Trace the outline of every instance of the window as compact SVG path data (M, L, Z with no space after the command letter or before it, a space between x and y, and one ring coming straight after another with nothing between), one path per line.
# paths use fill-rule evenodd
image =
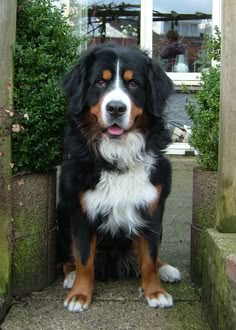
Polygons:
M167 73L177 86L183 83L191 85L198 85L200 76L199 72L202 67L210 65L205 56L204 48L205 36L210 33L215 25L220 27L221 9L221 0L152 0L130 0L126 1L98 0L61 0L68 10L66 14L70 13L70 21L74 28L75 33L79 35L87 38L88 43L84 42L84 48L94 43L104 42L106 40L112 40L125 45L141 45L153 52L153 56L160 56L160 52L167 42L165 35L169 28L173 28L178 31L180 38L186 48L185 56L178 59L188 66L188 72L180 72L181 65L175 67L175 60L171 70ZM161 64L165 64L164 58ZM153 15L153 24L151 24L152 20Z
M63 0L67 8L70 15L70 21L74 28L74 33L86 37L87 41L86 47L92 44L102 42L109 40L117 42L124 45L140 45L149 48L153 55L159 59L161 64L166 70L169 76L174 80L176 84L184 82L191 84L198 84L200 74L199 73L202 68L211 65L205 55L204 45L206 36L210 34L214 25L219 25L220 7L221 0L152 0L130 0L126 1L98 0ZM178 33L178 41L183 47L175 50L176 56L168 59L162 52L169 42L165 35L169 30L173 30Z
M206 36L212 33L212 0L179 0L175 1L171 0L153 0L153 38L152 47L153 55L158 58L162 67L167 71L169 75L177 85L182 83L196 85L199 83L200 72L202 68L210 67L211 63L207 58L204 47L206 42Z
M114 41L123 45L134 45L139 44L140 24L140 0L131 1L91 0L66 0L69 4L70 21L73 27L74 32L80 36L86 37L88 46L92 44L95 44L107 41Z

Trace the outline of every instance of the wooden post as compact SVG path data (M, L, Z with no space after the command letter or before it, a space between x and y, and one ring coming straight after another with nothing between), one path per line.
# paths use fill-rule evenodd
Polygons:
M217 194L217 227L221 232L230 233L236 233L236 145L236 100L235 96L236 92L236 63L235 59L236 55L236 32L235 28L236 24L236 1L229 1L223 0L222 34L221 77L221 101L219 149L218 189Z
M13 56L16 28L16 10L17 0L1 0L0 3L0 83L0 321L3 317L10 303L10 285L11 263L11 256L9 239L10 237L11 211L11 169L10 165L11 161L11 127L9 119L9 113L5 110L12 110L13 98Z

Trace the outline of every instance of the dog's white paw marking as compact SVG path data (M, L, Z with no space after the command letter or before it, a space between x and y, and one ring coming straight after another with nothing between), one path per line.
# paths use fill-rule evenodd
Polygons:
M71 289L75 280L76 274L76 273L77 272L73 271L68 274L67 275L64 280L63 287L63 288L67 289Z
M160 279L164 282L170 282L168 283L179 282L181 279L181 274L179 270L178 269L167 264L166 264L159 268L159 273Z
M74 296L74 299L73 297L69 303L66 299L64 302L64 307L68 309L68 311L76 313L80 312L84 312L82 311L87 310L89 306L86 304L81 304Z
M163 293L159 294L157 298L150 298L146 297L149 307L158 308L172 307L173 305L173 299L171 295L167 293L165 294L161 294Z

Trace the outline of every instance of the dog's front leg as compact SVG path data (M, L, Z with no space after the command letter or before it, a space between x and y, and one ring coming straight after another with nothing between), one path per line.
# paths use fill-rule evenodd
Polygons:
M75 279L72 287L70 291L65 300L64 305L69 311L74 312L80 312L86 310L89 306L91 302L92 298L94 283L94 260L96 248L96 235L89 230L87 220L83 217L78 219L74 226L72 223L72 230L73 252L75 264Z
M159 276L157 271L158 267L158 257L156 252L155 255L152 255L150 245L150 241L145 237L140 237L134 241L135 249L138 254L141 274L141 284L144 295L150 307L170 307L173 305L173 301L172 296L165 291L160 282ZM157 251L158 243L154 243L156 251Z

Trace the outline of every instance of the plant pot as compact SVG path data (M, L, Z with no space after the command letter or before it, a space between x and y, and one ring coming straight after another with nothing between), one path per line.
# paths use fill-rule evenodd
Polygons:
M193 170L193 203L192 207L193 217L192 221L193 225L199 227L203 229L209 228L213 228L216 223L216 198L217 176L217 172L213 171L204 171L199 167L194 167Z
M13 202L12 240L13 252L12 261L12 295L22 296L35 291L41 290L49 285L55 279L56 273L56 172L45 174L28 174L21 176L17 176L13 177Z
M217 176L217 172L211 171L204 171L199 167L195 167L193 170L193 191L192 214L191 236L190 271L191 277L193 281L197 284L201 285L202 281L203 267L206 250L206 233L207 229L215 227L216 221L216 198Z

